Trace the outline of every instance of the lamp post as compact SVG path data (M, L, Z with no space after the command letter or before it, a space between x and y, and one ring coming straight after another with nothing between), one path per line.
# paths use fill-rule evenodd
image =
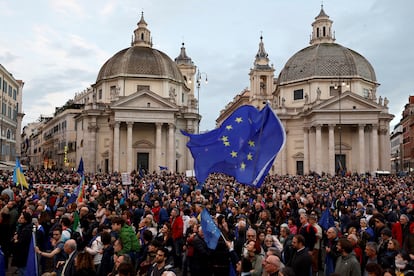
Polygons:
M199 118L200 116L200 89L203 77L204 75L205 77L205 84L209 83L208 82L208 80L207 73L203 72L200 72L198 69L197 72L196 78L197 96L197 102L198 100L197 109L197 114ZM201 132L200 131L200 122L199 120L198 130L197 128L197 133Z

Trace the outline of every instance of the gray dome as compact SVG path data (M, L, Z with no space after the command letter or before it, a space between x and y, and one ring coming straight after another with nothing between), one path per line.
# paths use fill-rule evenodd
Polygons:
M285 84L305 79L314 78L344 77L361 78L368 81L376 83L376 77L375 72L371 64L360 54L352 50L335 43L322 43L314 45L302 49L290 58L280 73L278 80L278 84Z
M164 53L155 49L149 47L133 46L122 50L117 53L107 61L105 63L100 70L96 82L97 83L102 80L108 79L125 75L133 77L142 77L146 75L153 77L172 79L183 83L183 77L175 62Z

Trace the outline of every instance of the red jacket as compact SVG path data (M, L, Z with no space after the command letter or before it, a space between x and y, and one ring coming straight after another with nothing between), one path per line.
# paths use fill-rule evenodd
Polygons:
M181 216L177 216L174 220L174 218L171 218L171 226L172 236L173 240L175 240L183 237L183 231L184 225L183 220Z
M400 222L399 221L395 223L394 224L392 227L392 237L398 241L400 245L401 249L403 245L403 235L402 226ZM412 234L414 234L414 223L412 222L408 222L409 226L409 232Z

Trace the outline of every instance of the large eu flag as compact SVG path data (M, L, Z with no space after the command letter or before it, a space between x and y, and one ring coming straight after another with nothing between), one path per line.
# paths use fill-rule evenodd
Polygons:
M285 143L286 136L283 126L268 104L260 111L254 107L249 105L244 105L235 110L223 123L221 127L206 133L200 134L190 134L183 131L181 132L190 138L187 146L190 150L194 159L195 176L199 182L204 182L210 173L224 173L234 177L240 183L256 187L260 187L263 181L274 161L277 154Z

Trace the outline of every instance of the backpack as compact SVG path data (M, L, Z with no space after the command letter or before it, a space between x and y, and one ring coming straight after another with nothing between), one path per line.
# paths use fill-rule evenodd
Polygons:
M77 231L73 231L73 229L69 228L66 229L70 232L70 239L72 239L76 241L77 246L77 250L83 250L85 246L84 241L83 235L82 235L78 232Z

